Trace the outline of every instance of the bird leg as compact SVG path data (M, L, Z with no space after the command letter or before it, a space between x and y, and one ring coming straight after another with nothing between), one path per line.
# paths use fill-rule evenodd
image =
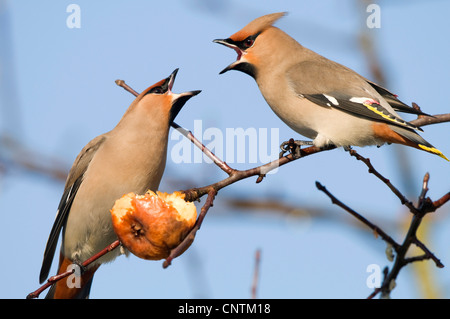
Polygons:
M291 138L287 141L283 142L280 146L281 151L279 155L279 158L283 157L286 152L290 152L295 159L300 158L301 156L300 149L301 151L301 146L307 145L309 146L313 145L313 142L311 141L293 140L295 139Z

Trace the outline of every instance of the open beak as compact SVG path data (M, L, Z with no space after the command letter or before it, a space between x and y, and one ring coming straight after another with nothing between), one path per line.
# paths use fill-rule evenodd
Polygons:
M174 93L173 94L172 89L178 69L175 69L172 73L168 78L168 91L170 95L171 93L173 97L172 102L172 106L170 112L170 123L172 123L186 102L192 97L198 95L201 91L202 90L187 91L189 92L179 93Z
M174 82L177 74L179 70L179 68L178 68L174 70L166 80L167 81L168 81L167 83L168 87L168 91L171 92L173 87Z
M234 41L229 38L225 39L216 39L212 41L215 43L221 44L227 47L235 50L237 54L237 58L235 62L234 62L229 65L218 74L222 74L228 71L233 69L237 65L240 63L240 60L244 52L236 45L235 46Z

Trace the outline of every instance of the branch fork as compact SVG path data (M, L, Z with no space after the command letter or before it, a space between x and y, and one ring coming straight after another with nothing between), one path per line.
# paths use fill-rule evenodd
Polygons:
M450 193L446 194L436 201L432 201L429 197L425 197L428 190L429 173L426 173L423 179L422 190L416 206L410 201L386 178L375 169L368 158L363 157L353 150L349 150L350 155L356 157L357 160L364 162L369 169L369 173L373 174L389 187L389 188L399 199L402 205L405 205L413 215L409 227L402 244L398 243L380 228L340 201L321 184L316 181L316 187L330 198L333 204L337 205L345 210L363 223L384 240L395 252L394 265L390 271L386 268L385 276L381 287L376 289L368 298L371 299L381 292L383 297L389 296L390 293L395 286L394 283L401 269L405 266L411 263L431 259L439 269L445 267L440 260L417 238L417 231L425 215L434 211L450 200ZM412 244L420 248L425 254L413 257L405 257Z

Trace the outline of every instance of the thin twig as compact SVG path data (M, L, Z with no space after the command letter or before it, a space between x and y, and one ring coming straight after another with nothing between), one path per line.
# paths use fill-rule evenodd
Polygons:
M134 95L136 98L139 94L139 93L133 89L127 84L126 84L124 80L121 80L119 79L115 81L116 85L117 85L123 88L127 91Z
M418 206L420 210L423 210L424 206L428 204L428 205L430 204L430 200L425 197L429 189L428 187L429 177L429 173L427 172L424 177L423 181L421 194L419 195L418 202Z
M375 233L380 236L383 240L392 245L395 250L398 250L400 246L393 238L386 233L379 227L375 225L368 220L364 217L349 207L339 200L332 194L327 190L325 186L323 186L320 182L316 181L316 186L319 190L323 192L331 199L332 203L342 208L348 212L363 223L368 227Z
M233 172L233 169L230 167L223 161L219 158L210 150L204 145L193 135L191 131L185 129L176 123L172 121L170 125L188 139L196 146L222 170L229 175ZM116 84L132 94L137 97L139 93L133 89L123 80L116 80L115 82Z
M215 190L211 190L208 194L208 196L202 208L198 218L197 218L196 222L191 230L185 237L181 243L175 248L171 250L170 255L166 259L163 264L163 268L167 268L171 264L172 260L182 254L191 244L194 240L197 232L201 227L203 221L210 207L212 207L214 199L217 193Z
M297 160L297 159L306 157L310 155L330 150L336 148L333 146L326 148L319 148L312 146L300 150L301 157L295 158L290 154L268 163L263 165L246 170L234 170L232 174L227 178L207 186L181 191L186 194L185 200L190 201L194 201L198 199L208 193L211 189L215 189L217 191L238 181L254 176L258 176L257 182L260 181L261 176L265 176L269 172L290 162Z
M257 298L257 294L259 278L260 263L261 257L261 250L259 249L257 249L255 253L255 262L253 276L252 286L251 291L252 299L256 299Z
M449 201L450 201L450 192L448 192L439 199L433 202L433 206L434 210L438 209L439 208L443 205Z
M332 201L332 203L339 206L361 221L381 236L383 240L392 245L396 253L394 264L391 270L387 270L381 287L374 290L368 298L372 298L381 292L383 297L389 296L391 290L395 287L394 283L399 273L404 266L413 262L432 259L438 268L443 268L444 266L440 260L417 238L417 231L425 215L430 212L434 212L439 207L450 199L450 195L447 194L437 201L433 202L426 195L428 191L428 186L430 178L429 173L426 173L423 179L422 189L418 199L418 203L417 207L410 201L386 178L375 169L368 158L363 157L353 150L350 150L350 154L366 164L369 169L369 173L373 174L389 187L392 192L400 199L401 203L408 207L411 213L413 214L410 225L404 239L403 243L400 245L378 227L340 201L323 186L318 181L316 184L317 188L325 193ZM412 257L406 257L407 252L413 243L422 250L425 254Z
M27 295L27 299L31 299L38 298L41 293L49 287L58 281L74 273L75 269L50 277L45 284L35 291ZM88 259L81 264L84 267L86 267L107 253L114 250L120 245L120 241L118 239L107 247L102 250L98 253Z
M430 259L430 256L427 254L422 254L424 255L417 256L406 258L405 257L404 263L405 261L405 265L411 263L419 261L422 261Z
M410 121L409 123L419 127L426 126L428 125L441 123L450 122L450 113L445 113L447 114L440 114L429 116L421 116L417 119Z
M176 123L172 121L171 126L187 138L196 146L222 170L229 175L231 175L234 170L225 162L218 157L194 136L191 131L187 130Z
M445 267L439 259L418 239L416 237L413 242L415 245L424 251L426 256L427 256L427 259L432 259L435 263L438 268L443 268Z
M369 173L373 174L389 187L394 194L400 199L401 203L409 208L411 212L417 212L417 210L414 206L413 203L406 198L390 181L390 180L381 175L373 166L370 162L370 159L364 157L359 154L354 150L350 150L349 152L351 156L353 156L358 160L364 162L369 169Z

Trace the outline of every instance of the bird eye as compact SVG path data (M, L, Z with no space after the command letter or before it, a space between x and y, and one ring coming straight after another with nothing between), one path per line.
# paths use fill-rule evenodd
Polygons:
M244 40L244 44L246 48L250 48L253 44L254 43L254 39L251 37L249 37Z
M162 87L158 86L158 87L153 88L147 93L160 94L164 93Z

